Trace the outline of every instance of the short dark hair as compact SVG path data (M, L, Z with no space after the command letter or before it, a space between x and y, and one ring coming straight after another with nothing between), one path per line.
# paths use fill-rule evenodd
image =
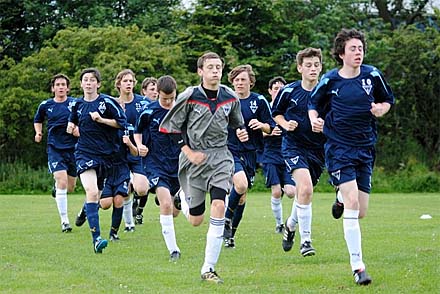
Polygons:
M202 56L198 58L197 63L197 68L198 68L202 69L204 64L206 60L211 59L220 59L222 63L222 67L223 69L225 64L224 61L217 53L213 52L207 52L202 55Z
M101 82L101 75L98 69L94 68L87 68L83 70L80 75L80 80L82 80L83 76L88 73L92 73L94 75L98 82Z
M278 82L282 83L284 85L286 84L286 80L281 76L277 76L269 80L268 87L268 89L272 89L272 86Z
M66 75L62 74L57 74L55 75L51 78L51 79L50 83L52 87L55 85L55 81L58 79L65 79L66 81L67 87L70 87L70 80Z
M163 75L165 76L161 76L157 81L157 91L159 92L161 91L165 93L166 94L170 94L177 90L177 84L175 80L172 76L168 75Z
M318 57L321 63L322 63L322 54L321 49L314 48L310 47L309 47L302 50L297 53L296 58L297 65L302 65L303 63L304 58L317 57Z
M365 36L362 32L355 29L347 29L343 28L337 35L334 40L334 44L331 53L333 57L341 66L343 64L343 60L338 56L345 53L345 48L346 42L350 40L351 39L358 39L362 42L364 49L364 54L366 51L366 40Z

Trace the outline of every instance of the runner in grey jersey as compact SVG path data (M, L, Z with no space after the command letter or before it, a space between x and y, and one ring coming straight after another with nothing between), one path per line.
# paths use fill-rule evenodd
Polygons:
M186 195L190 210L199 206L205 202L205 194L213 187L225 189L229 193L232 184L233 164L233 158L227 147L227 130L228 124L233 128L239 128L243 123L239 102L230 88L220 85L216 101L205 102L209 99L201 86L187 88L178 98L175 106L164 119L161 126L163 132L180 133L183 125L187 126L186 132L187 144L192 150L202 152L207 157L201 165L194 164L189 160L185 153L181 153L179 161L179 179Z
M178 97L175 105L164 118L160 126L160 132L171 133L182 150L179 160L179 180L185 194L185 199L182 199L182 211L194 227L202 224L204 216L206 192L210 193L211 198L210 221L205 252L205 260L201 270L202 280L217 283L222 283L214 268L217 262L221 250L224 224L225 198L231 187L234 163L232 156L227 147L228 127L236 129L238 138L244 141L248 139L246 129L240 129L244 122L241 113L239 100L231 89L220 84L224 62L216 53L208 52L201 56L197 63L199 75L202 79L202 84L195 87L189 87Z

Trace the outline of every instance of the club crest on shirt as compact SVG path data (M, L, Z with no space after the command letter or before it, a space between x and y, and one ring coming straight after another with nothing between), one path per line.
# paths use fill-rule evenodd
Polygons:
M333 172L330 174L338 180L340 180L340 170L338 170Z
M138 112L142 111L143 107L141 104L142 103L137 103L139 102L135 103L135 107L137 112Z
M98 109L101 113L102 114L104 113L106 109L105 103L106 102L103 101L99 102L99 105Z
M229 105L225 105L224 107L223 105L223 110L226 116L228 116L231 110L231 106Z
M367 94L368 95L370 95L370 93L372 89L372 82L369 78L367 79L362 79L362 87Z
M68 107L67 107L70 113L72 110L72 108L75 103L76 102L71 101L68 103Z
M256 101L250 101L250 105L249 107L253 114L254 113L255 115L255 111L256 112L258 108L257 103Z

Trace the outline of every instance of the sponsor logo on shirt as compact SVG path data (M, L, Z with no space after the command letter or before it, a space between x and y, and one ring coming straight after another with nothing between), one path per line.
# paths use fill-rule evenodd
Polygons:
M295 99L291 98L290 101L294 103L295 105L299 105L297 103L299 98Z

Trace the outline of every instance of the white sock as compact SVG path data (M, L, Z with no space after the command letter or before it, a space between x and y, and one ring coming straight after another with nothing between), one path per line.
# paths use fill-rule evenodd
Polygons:
M189 206L186 200L186 197L184 192L182 191L177 195L180 197L181 201L181 211L188 220L189 217Z
M337 198L340 203L344 203L342 195L340 191L338 190L337 194Z
M55 200L57 204L57 206L61 221L61 223L66 223L68 224L69 222L67 210L67 189L56 189L56 196Z
M304 205L297 204L297 209L298 221L299 231L301 239L301 244L302 244L307 241L311 241L311 233L312 211L312 204Z
M344 235L349 253L350 257L350 262L352 269L352 271L365 268L362 258L361 239L361 234L358 217L359 213L359 210L344 209L343 222Z
M296 199L295 198L292 204L292 208L290 217L287 220L287 226L288 226L290 230L295 230L298 222L297 207Z
M132 211L132 201L131 197L127 197L127 199L124 199L123 206L123 218L125 223L125 227L133 227L135 226L134 223Z
M207 240L205 250L205 258L204 263L201 270L201 274L210 271L214 271L221 251L223 240L223 234L225 219L223 218L216 218L210 217L210 223L207 235Z
M276 221L276 224L277 226L282 224L283 222L283 215L281 198L274 198L272 195L271 200L271 205L272 211Z
M170 254L175 251L179 251L180 253L180 250L177 245L176 240L174 226L173 220L173 216L171 215L160 215L160 222L162 229L162 234L164 238L168 250L169 250Z

